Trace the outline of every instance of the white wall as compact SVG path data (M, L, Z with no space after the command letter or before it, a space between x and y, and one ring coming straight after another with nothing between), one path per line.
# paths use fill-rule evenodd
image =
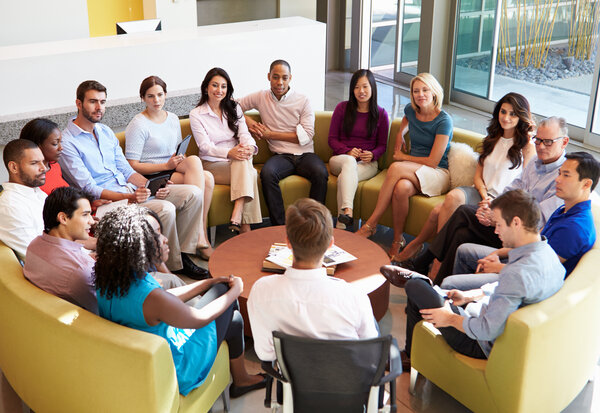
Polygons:
M299 17L208 26L168 31L83 39L0 48L0 79L10 79L3 84L0 102L0 122L31 117L32 112L36 115L44 115L57 108L74 108L76 86L82 81L88 79L98 80L108 88L109 103L119 99L139 100L137 94L140 81L150 74L160 75L167 82L170 92L198 89L207 70L218 65L229 72L235 87L235 96L239 97L267 86L266 74L271 61L282 57L290 62L294 75L294 87L309 96L315 110L323 109L324 102L326 33L325 24Z
M279 17L283 17L298 16L305 17L311 19L316 19L316 12L317 8L316 4L316 0L304 0L300 1L296 0L279 0Z
M83 0L0 0L0 46L4 46L29 43L73 39L89 37L89 28L87 8L87 2Z
M161 24L162 30L166 30L178 28L197 27L197 9L196 0L143 0L144 18L147 19L156 18L161 19Z

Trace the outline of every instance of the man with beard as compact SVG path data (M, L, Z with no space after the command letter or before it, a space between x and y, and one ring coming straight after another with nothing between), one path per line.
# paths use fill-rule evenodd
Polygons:
M3 160L9 175L9 181L2 184L3 190L0 195L0 240L13 249L20 260L24 261L27 247L32 240L42 233L44 227L42 216L42 212L45 200L47 196L39 187L45 183L46 177L46 167L44 163L44 157L40 149L34 142L23 139L17 139L8 143L3 152Z
M59 162L63 171L64 178L72 185L90 193L93 197L116 201L126 199L131 203L140 203L157 212L163 224L165 236L169 239L171 250L167 263L167 267L177 273L183 273L194 279L204 279L210 277L209 272L195 265L188 254L194 254L203 244L199 242L199 225L190 225L202 219L202 209L203 195L201 190L193 185L169 185L158 190L154 199L150 199L150 190L145 187L147 180L144 176L134 171L125 158L114 133L109 127L100 123L104 115L107 95L105 87L97 81L89 80L78 85L76 96L77 117L71 121L63 132L63 152Z

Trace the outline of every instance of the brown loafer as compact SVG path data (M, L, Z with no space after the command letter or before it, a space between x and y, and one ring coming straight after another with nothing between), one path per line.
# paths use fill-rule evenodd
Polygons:
M380 273L393 285L397 287L404 288L407 281L413 278L413 272L404 268L398 266L392 265L384 265L380 267Z

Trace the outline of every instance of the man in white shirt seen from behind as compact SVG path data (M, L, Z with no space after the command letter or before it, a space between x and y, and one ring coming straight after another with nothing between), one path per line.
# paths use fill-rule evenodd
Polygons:
M46 194L38 188L45 183L47 170L42 152L34 142L23 139L17 139L8 143L3 152L3 158L5 166L9 174L9 181L2 184L3 190L0 194L0 240L13 249L20 260L24 261L27 247L32 240L42 233L44 227L42 215Z
M255 92L238 100L243 111L258 109L262 122L257 122L246 115L247 125L253 137L258 140L263 139L267 141L273 156L269 158L261 170L260 175L264 198L268 208L272 225L285 225L285 211L279 181L293 174L299 175L309 180L311 184L309 197L324 204L327 190L328 172L324 162L314 152L314 129L315 115L306 96L291 89L289 84L292 79L290 64L284 60L276 60L271 63L267 77L270 83L270 89Z
M294 335L322 339L353 339L372 338L379 335L368 296L344 281L327 275L321 261L327 249L333 245L333 228L331 214L325 206L311 199L304 198L297 201L287 209L286 216L287 243L293 253L293 265L283 274L262 277L253 286L248 299L248 312L256 353L261 361L271 361L276 359L272 339L272 330Z

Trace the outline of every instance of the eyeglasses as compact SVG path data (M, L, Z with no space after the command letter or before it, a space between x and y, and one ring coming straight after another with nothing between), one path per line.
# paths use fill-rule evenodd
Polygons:
M560 137L553 139L545 139L539 138L536 136L535 135L532 139L535 144L538 145L541 143L545 146L549 146L553 145L553 143L559 140L564 138L565 137Z

